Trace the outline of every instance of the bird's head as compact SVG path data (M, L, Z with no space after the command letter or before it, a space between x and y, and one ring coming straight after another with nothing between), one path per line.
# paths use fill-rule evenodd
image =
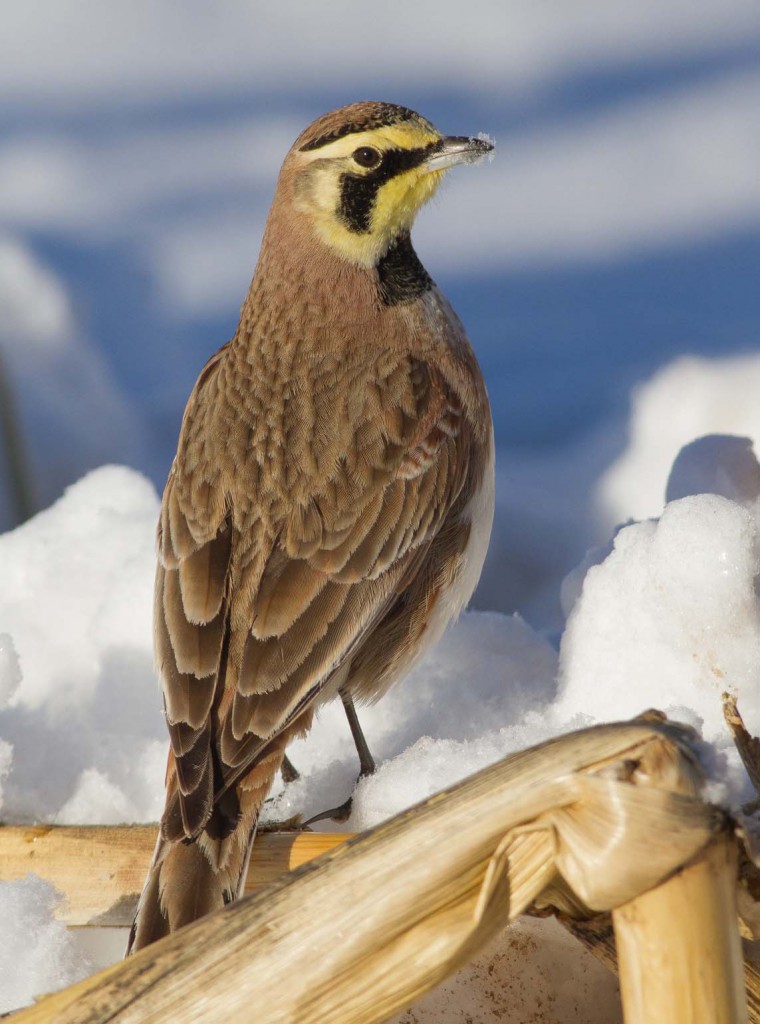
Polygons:
M420 207L433 196L450 166L477 161L494 147L488 142L476 138L443 136L429 121L405 107L379 102L362 102L346 106L315 120L296 140L283 165L281 188L287 183L289 199L298 213L309 221L320 240L354 265L372 267L383 257L396 238L408 232Z

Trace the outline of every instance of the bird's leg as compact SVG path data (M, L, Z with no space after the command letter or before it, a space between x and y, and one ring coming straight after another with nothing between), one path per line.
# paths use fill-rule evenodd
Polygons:
M360 762L360 772L357 781L375 773L376 766L360 724L353 700L349 693L342 691L340 694ZM346 822L350 816L352 808L352 795L343 804L319 813L306 821L304 827L325 819L330 819L337 822Z
M348 722L356 748L360 763L360 772L359 779L372 775L376 771L376 766L360 724L352 697L347 692L341 692L341 697Z
M293 782L300 778L300 774L290 760L287 755L284 755L280 770L281 776L285 784Z

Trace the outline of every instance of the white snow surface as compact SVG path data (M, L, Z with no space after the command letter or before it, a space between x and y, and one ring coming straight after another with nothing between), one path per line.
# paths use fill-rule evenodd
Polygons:
M756 496L760 487L751 481L752 466L757 464L752 455L745 461L737 447L731 457L724 445L718 458L711 458L702 441L697 452L683 453L690 463L686 491L677 479L684 467L673 464L681 449L704 435L713 434L760 438L760 409L756 397L760 389L760 355L750 354L717 359L684 356L668 363L632 393L628 445L596 484L596 495L600 518L608 528L629 518L639 519L660 514L665 499L714 488L732 498ZM675 490L667 490L672 467L676 470ZM737 477L733 491L729 489L728 476ZM705 474L714 473L716 479L711 482ZM694 462L699 459L701 469Z
M727 750L736 769L733 781L739 783L738 767L728 744L720 697L727 688L742 695L742 708L756 723L759 706L756 683L757 665L760 658L760 609L754 587L759 566L757 523L750 509L715 494L700 494L668 503L659 522L650 520L624 527L616 536L612 550L600 565L590 565L561 642L561 691L552 711L561 718L586 706L599 721L632 716L647 707L657 707L700 728L706 739Z
M96 470L67 490L58 502L21 527L0 537L0 563L4 567L0 587L0 740L13 746L12 766L3 786L3 816L8 820L92 823L155 819L160 811L165 739L151 649L152 568L158 500L152 485L132 469L112 466Z
M77 949L64 924L52 917L60 898L51 884L32 874L28 874L25 878L1 884L0 892L0 998L3 1011L19 1007L31 1002L38 994L70 984L87 976L92 971L92 965Z
M760 724L760 696L753 674L760 652L760 604L757 595L760 466L747 438L711 436L694 443L678 458L671 482L673 497L660 517L626 525L607 548L591 553L563 590L568 619L558 656L551 644L518 616L466 612L420 666L378 705L362 709L361 717L380 770L356 786L350 830L365 829L517 749L589 723L626 718L654 705L700 728L706 741L714 793L728 803L744 796L745 781L721 718L720 692L737 691L748 726L756 732ZM157 494L141 475L125 467L106 466L79 480L53 506L0 540L0 774L3 820L83 823L156 820L161 809L166 737L152 661L150 624ZM73 937L53 920L55 894L33 877L0 886L0 1008L10 1009L89 971ZM358 766L341 708L326 707L310 736L289 748L302 779L286 787L279 783L264 811L267 819L313 813L341 802L353 788ZM452 982L451 996L433 995L414 1011L416 1021L441 1020L441 1000L468 1013L494 972L510 975L510 950L521 949L527 990L545 975L546 958L570 964L566 937L527 928L528 938L513 931ZM616 1020L614 987L589 967L587 1020ZM568 979L560 972L553 995L558 1020L570 1020ZM510 1015L483 1019L524 1020L526 1004L516 1001Z

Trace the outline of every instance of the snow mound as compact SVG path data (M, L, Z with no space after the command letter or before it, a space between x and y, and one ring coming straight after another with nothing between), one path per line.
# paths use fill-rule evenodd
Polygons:
M8 759L8 742L13 745L13 759L4 784L4 815L8 821L38 820L82 823L156 819L160 810L165 741L158 689L152 665L151 617L155 527L159 504L153 486L139 473L113 465L96 470L68 489L60 500L21 527L0 537L0 562L3 566L0 596L0 758Z
M756 397L760 390L760 355L748 355L714 360L688 356L677 359L660 370L647 382L632 392L629 446L601 478L596 488L599 515L607 529L630 518L641 519L660 514L671 467L681 448L703 435L718 434L760 438L760 409ZM719 461L719 471L731 473L730 465L735 459L722 448ZM714 490L708 483L702 490Z
M562 719L582 707L594 722L627 717L652 706L664 710L673 718L693 724L717 750L715 794L722 788L722 799L732 803L753 796L723 719L721 696L727 690L737 695L746 725L755 736L760 732L760 692L757 687L757 665L760 659L760 601L757 594L760 569L760 465L748 438L710 435L687 444L678 454L668 478L666 507L659 519L630 524L618 530L611 547L591 552L562 588L569 617L560 648L560 696L551 711Z
M359 709L362 725L379 766L375 775L362 781L354 792L353 814L347 825L333 826L338 830L359 831L380 822L503 757L511 751L554 734L541 720L556 693L557 652L519 617L495 613L465 612L421 664L377 705ZM290 746L289 753L303 775L299 782L276 788L265 817L277 820L299 813L308 817L347 798L355 783L358 765L341 706L334 704L323 709L309 737Z
M666 501L670 502L691 494L703 493L718 494L757 510L760 497L760 465L755 456L751 438L728 435L709 435L697 439L681 449L671 469L666 488Z
M579 726L634 716L652 705L703 730L712 797L730 804L746 796L746 781L721 714L721 692L735 690L750 730L760 728L760 699L754 675L760 656L760 606L755 587L760 567L760 468L749 440L739 437L707 437L683 448L670 474L668 502L659 520L649 519L620 528L609 546L592 551L564 585L563 600L569 618L559 652L517 615L466 612L414 672L377 705L360 709L361 720L379 768L356 787L357 759L339 701L323 709L310 735L288 749L302 778L286 787L279 780L264 810L264 820L313 815L354 795L353 818L335 829L363 830L509 754ZM6 570L0 582L0 767L5 819L89 823L155 819L160 815L167 741L151 653L151 599L158 500L149 482L130 469L106 467L80 480L51 508L0 540L0 559ZM33 880L0 889L1 927L38 935L50 954L42 967L33 949L0 940L0 948L14 948L15 975L0 960L0 1005L8 1008L83 972L53 919L54 895ZM482 1002L494 971L509 974L516 954L530 990L553 955L570 969L576 954L555 937L523 938L519 928L412 1012L414 1020L442 1020L442 1001L460 1017ZM614 1019L614 994L605 990L600 1019ZM557 1005L567 1017L565 983L557 983ZM16 987L16 975L30 979L26 988Z
M74 937L53 915L60 898L54 887L33 874L17 881L0 883L0 1001L4 1012L29 1004L37 996L74 983L91 973L92 967L76 948Z
M752 698L760 654L760 614L753 584L758 571L757 530L753 515L742 506L718 495L702 494L669 503L658 523L650 520L623 528L616 536L612 552L601 564L590 567L560 645L563 693L555 710L584 708L600 721L634 715L648 707L689 707L702 720L706 738L714 741L725 734L719 694L728 687Z
M151 641L152 535L158 513L158 501L153 487L136 472L115 466L96 470L68 489L61 500L26 524L0 538L0 560L4 568L0 605L0 617L4 630L12 636L23 676L9 702L12 707L39 708L43 703L70 708L94 692L109 651L122 646L147 652Z

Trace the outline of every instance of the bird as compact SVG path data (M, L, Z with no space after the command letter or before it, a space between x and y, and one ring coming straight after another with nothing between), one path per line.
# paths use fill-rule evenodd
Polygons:
M154 600L154 645L169 735L165 804L153 857L130 934L128 955L241 896L259 814L292 739L306 735L319 706L340 695L347 705L376 701L414 666L469 601L481 573L494 515L494 450L492 420L483 376L462 324L413 249L410 231L417 212L434 194L451 166L477 162L494 147L484 137L444 136L426 119L405 106L364 100L320 116L299 135L282 164L254 273L234 335L204 366L189 398L161 504Z

